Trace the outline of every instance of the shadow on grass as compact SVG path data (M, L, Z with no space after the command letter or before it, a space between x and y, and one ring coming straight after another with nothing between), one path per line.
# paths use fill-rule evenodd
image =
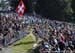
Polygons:
M26 52L28 53L41 53L39 51L40 47L36 47L35 49L31 49Z
M34 50L30 49L26 52L29 53L33 53L33 51Z
M17 44L13 45L16 46L24 44L32 44L36 42L32 41L30 42L21 42Z

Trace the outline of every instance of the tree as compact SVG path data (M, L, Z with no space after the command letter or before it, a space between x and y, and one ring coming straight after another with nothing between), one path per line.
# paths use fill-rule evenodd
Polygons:
M59 20L59 17L61 17L63 13L63 10L62 10L64 7L63 5L61 5L61 2L59 0L48 0L47 2L46 0L38 0L37 6L36 6L36 12L42 15L42 16L46 16L46 17L53 17L49 19L57 19L56 17L58 17ZM61 16L60 15L61 15Z
M71 15L73 12L71 6L71 0L46 0L48 1L44 0L38 0L36 7L36 9L35 9L37 13L43 15L41 16L52 17L50 19L63 20L68 19L66 17Z
M71 6L74 12L74 15L72 16L75 16L75 0L72 0L72 2Z
M10 0L10 4L13 9L13 12L15 10L20 0Z
M64 9L65 14L69 16L72 15L73 11L71 5L72 4L71 1L73 0L65 0L66 6Z
M5 7L6 6L5 2L1 2L0 5L0 7Z

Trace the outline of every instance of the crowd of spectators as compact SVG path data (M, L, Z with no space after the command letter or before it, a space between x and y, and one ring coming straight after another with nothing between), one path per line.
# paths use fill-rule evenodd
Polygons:
M0 15L0 45L3 45L5 40L4 39L5 36L8 36L9 39L12 39L14 36L14 32L19 30L23 30L23 28L26 28L26 24L29 28L30 27L34 29L33 34L34 34L36 38L36 43L39 37L40 39L41 37L42 41L39 49L39 53L49 53L47 52L51 53L55 53L53 52L58 53L63 53L64 52L68 53L72 53L74 52L71 52L75 50L75 24L71 23L64 22L53 20L51 20L39 17L39 16L26 15L24 16L22 21L24 21L22 23L25 25L23 25L20 23L19 22L18 18L15 16L14 17L10 16L11 17L7 16L4 16Z
M42 41L40 46L39 53L74 53L75 47L75 25L72 23L63 22L59 21L46 19L42 18L39 17L38 19L38 17L28 16L26 19L30 20L30 23L33 23L31 24L34 30L33 33L34 34L36 38L36 42L37 42L39 37L42 38Z
M23 24L20 23L18 17L14 16L13 17L13 13L11 17L10 14L2 14L4 15L0 14L0 46L4 46L12 40L12 37L13 39L15 35L15 37L17 36L13 33L20 31L18 30L22 30L23 28ZM6 41L6 42L5 43L5 41Z
M25 23L26 24L33 28L34 29L33 32L34 36L35 34L36 40L36 44L38 40L38 38L41 38L42 40L40 47L38 50L39 50L39 53L47 53L45 52L49 53L47 52L51 53L55 52L56 53L65 53L63 52L69 53L73 53L75 49L75 24L71 23L64 22L53 20L45 19L43 16L42 18L39 16L35 16L29 15L31 16L27 15L26 15L24 19Z

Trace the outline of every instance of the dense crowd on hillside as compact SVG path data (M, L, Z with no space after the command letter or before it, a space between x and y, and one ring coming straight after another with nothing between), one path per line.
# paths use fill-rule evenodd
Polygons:
M30 23L33 23L31 24L34 30L33 33L34 34L36 38L36 42L37 42L39 37L42 38L42 42L40 48L40 53L44 53L48 52L51 53L55 52L56 53L61 53L59 52L64 53L64 52L68 53L72 53L74 52L71 52L75 50L75 25L71 23L56 21L57 20L52 20L41 18L36 18L38 17L35 18L31 16L30 16L25 19L27 19L31 21Z
M70 53L75 50L75 25L72 23L62 22L54 20L52 20L41 18L38 16L32 16L26 15L24 16L22 21L24 22L22 22L24 25L21 24L16 16L13 17L9 16L11 17L7 16L1 16L0 14L0 45L3 45L4 43L4 37L7 36L9 37L9 42L11 38L12 39L14 35L14 32L19 30L23 30L23 27L24 29L27 25L29 28L29 26L33 28L34 29L33 34L34 34L36 38L36 43L39 37L43 39L42 40L39 50L40 53L44 53L48 52L53 53L53 51L59 51L56 53L60 53L60 51L68 51L65 53Z
M45 53L49 51L49 52L56 51L60 51L58 52L63 51L69 51L67 53L72 53L70 51L73 51L75 48L75 28L73 28L73 26L67 24L69 23L62 23L54 21L44 20L44 23L38 23L34 25L37 27L34 27L36 38L37 40L38 37L37 36L41 37L42 38L43 38L40 50L42 50L39 52L44 53L45 51Z
M14 33L19 31L22 30L23 30L23 26L19 21L17 17L12 15L14 17L9 16L9 13L7 16L6 14L2 15L0 13L0 46L5 46L5 44L9 43L15 35ZM8 42L5 42L6 41Z

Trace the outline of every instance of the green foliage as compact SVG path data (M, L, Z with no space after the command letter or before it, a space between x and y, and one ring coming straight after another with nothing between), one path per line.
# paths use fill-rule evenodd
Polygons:
M43 15L41 16L51 17L53 17L49 19L63 20L64 22L65 19L69 19L67 18L72 15L74 13L72 7L71 8L72 0L46 0L48 1L44 0L38 0L36 7L36 9L35 9L37 13Z
M6 6L4 2L1 2L0 5L0 7L5 7Z
M12 6L14 10L18 4L20 0L11 0L10 2L11 8Z
M71 1L73 0L65 0L66 6L64 9L65 14L70 16L71 14L72 16L73 11L71 5Z
M49 19L59 19L60 19L60 16L62 18L64 15L64 10L63 9L65 8L66 4L65 5L64 1L56 0L47 0L49 1L43 0L39 0L36 6L36 12L40 14L42 14L42 16L50 17L54 17ZM58 17L58 18L57 18L57 17Z

